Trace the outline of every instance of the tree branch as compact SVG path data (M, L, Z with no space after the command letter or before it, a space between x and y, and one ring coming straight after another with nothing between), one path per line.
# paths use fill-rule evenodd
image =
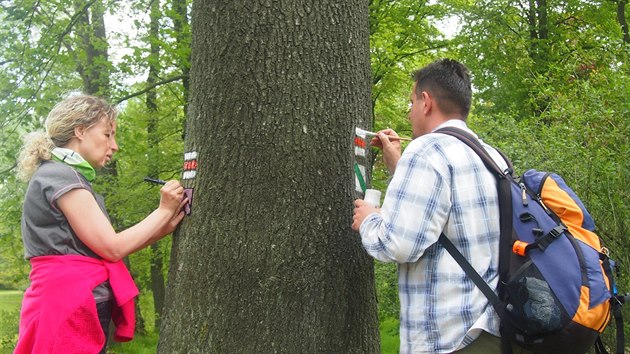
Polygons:
M141 95L152 90L153 89L159 86L167 84L176 81L181 80L185 78L185 75L177 75L179 76L172 77L159 82L154 83L139 91L128 95L118 99L114 101L115 104L119 104L122 102Z
M2 171L0 171L0 175L2 175L6 174L10 172L17 167L17 163L14 163L12 166Z

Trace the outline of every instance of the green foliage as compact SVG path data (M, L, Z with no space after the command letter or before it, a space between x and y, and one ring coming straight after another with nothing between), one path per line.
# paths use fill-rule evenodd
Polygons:
M410 73L443 51L448 43L435 27L435 21L442 19L445 15L444 8L440 5L431 5L426 1L404 0L371 0L370 5L370 39L371 61L373 79L372 98L375 129L379 130L389 127L403 131L407 129L405 118L409 100L408 95L411 89Z
M28 279L29 266L24 257L19 220L21 217L22 206L23 184L17 181L13 175L6 175L4 179L4 183L0 184L0 220L4 220L0 224L0 290L5 289L25 289Z
M394 263L375 262L375 276L377 280L377 295L379 310L379 319L395 318L399 318L400 311L398 297L398 286L397 265Z

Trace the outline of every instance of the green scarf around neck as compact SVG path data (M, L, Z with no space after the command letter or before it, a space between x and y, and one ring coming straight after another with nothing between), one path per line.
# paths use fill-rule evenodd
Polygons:
M92 182L96 176L96 172L94 168L78 153L70 149L56 147L51 151L52 155L52 159L61 162L65 163L73 167L89 181Z

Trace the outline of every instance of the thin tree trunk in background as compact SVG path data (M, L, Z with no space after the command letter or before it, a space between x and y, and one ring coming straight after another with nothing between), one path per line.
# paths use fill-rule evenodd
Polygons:
M535 66L541 68L541 70L546 70L549 58L549 52L547 40L549 35L548 12L547 4L546 0L529 0L529 7L527 16L530 38L530 56L536 64Z
M529 33L529 56L533 62L533 67L537 75L547 75L549 69L550 59L549 34L548 11L547 0L529 0L529 6L527 14ZM549 99L539 92L534 88L529 91L530 99L528 104L531 108L531 114L538 116L542 114L549 104Z
M537 23L536 16L536 4L535 0L529 0L529 5L528 9L527 14L529 33L531 43L538 39Z
M537 8L536 8L538 23L538 31L540 40L548 40L548 17L547 0L537 0L536 3Z
M158 130L159 120L159 113L156 89L147 92L146 99L146 105L149 115L147 127L148 151L148 174L154 177L158 177L159 173L160 159L160 149L159 142L160 138ZM154 323L156 330L160 328L161 319L165 293L165 281L163 273L163 254L160 248L160 242L158 241L150 246L151 251L150 260L151 289L154 303L155 319ZM159 30L160 28L159 21L161 17L159 0L152 0L150 11L150 26L149 30L150 52L147 60L149 68L149 72L147 80L147 86L152 86L159 80L160 62Z
M188 105L189 100L190 74L190 27L188 17L188 11L187 0L172 0L172 6L173 10L171 18L173 22L173 28L175 33L176 39L177 52L181 55L179 66L183 76L182 82L183 86L184 114L187 115Z
M627 3L627 0L616 0L617 8L617 12L616 10L617 19L622 31L624 44L630 44L630 38L629 27L625 15L625 7Z
M75 33L79 40L73 49L75 53L77 69L83 81L83 93L95 95L107 98L110 96L110 80L109 76L110 68L110 64L108 58L108 43L107 39L104 19L105 7L101 1L95 1L91 6L84 9L75 28ZM79 11L84 8L84 3L80 1L75 1L75 10Z
M191 93L187 122L185 150L198 152L197 178L183 181L185 185L194 189L192 213L183 223L173 242L169 278L158 349L159 353L379 353L379 335L372 260L364 253L358 235L351 230L354 179L352 166L354 127L359 123L367 127L371 118L368 0L267 2L238 0L223 2L197 0L193 3Z

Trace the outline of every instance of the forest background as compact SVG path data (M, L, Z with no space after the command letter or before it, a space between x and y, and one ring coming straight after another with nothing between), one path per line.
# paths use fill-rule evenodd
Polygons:
M528 168L559 172L583 200L596 221L599 234L620 264L619 289L630 290L628 245L630 165L630 41L627 0L575 1L536 0L520 1L442 1L374 0L370 2L370 53L372 72L372 111L373 131L392 126L402 135L411 134L406 116L412 71L438 58L448 57L463 61L473 73L474 107L468 123L486 141L502 149L512 158L518 174ZM118 141L121 148L112 164L97 178L96 189L105 196L115 229L121 230L141 220L158 202L157 188L141 181L147 175L168 179L181 177L184 131L189 90L191 2L186 0L75 1L71 0L42 1L0 1L0 213L0 290L23 291L28 284L29 265L24 261L20 233L20 216L25 184L15 178L16 157L24 133L41 128L49 109L64 96L78 91L100 95L119 105ZM128 258L128 263L141 291L138 311L140 332L155 336L159 327L169 261L171 239L166 239ZM376 263L375 267L380 321L395 323L398 313L395 265ZM385 191L388 177L375 150L372 186ZM17 309L0 313L0 323L16 323ZM0 349L15 342L15 333L0 333Z

